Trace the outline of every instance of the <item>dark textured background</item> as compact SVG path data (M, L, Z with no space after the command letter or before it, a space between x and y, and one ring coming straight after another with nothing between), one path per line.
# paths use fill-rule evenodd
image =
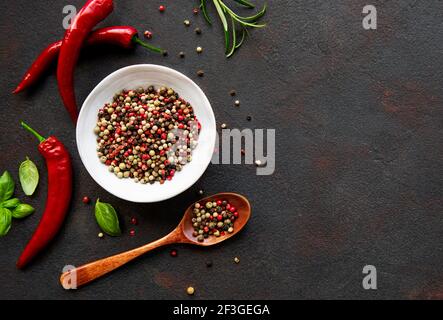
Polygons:
M370 1L379 9L378 31L364 31L361 25L362 9L369 1L353 0L323 1L269 1L268 28L254 32L242 49L230 60L224 59L220 26L208 27L201 16L192 16L192 9L198 1L146 0L116 1L115 11L102 25L131 24L140 30L151 29L155 35L152 42L168 48L171 56L164 58L138 48L132 52L109 48L84 54L76 71L76 94L80 104L96 84L112 71L131 64L154 63L172 67L194 78L212 101L218 124L225 122L236 128L275 128L277 132L277 169L273 176L256 176L254 166L211 165L200 181L188 191L167 202L144 205L133 204L114 198L94 183L82 165L76 149L74 129L60 101L54 76L50 75L29 93L13 96L10 92L42 47L62 36L62 7L71 3L80 8L84 1L9 1L1 0L1 96L0 169L11 171L16 179L19 163L28 155L37 163L41 174L41 183L35 196L29 201L38 211L24 221L15 221L9 235L0 240L0 298L111 299L174 299L187 298L184 289L191 284L197 289L194 299L385 298L443 298L443 226L442 167L443 1ZM179 258L170 258L168 249L158 250L76 292L65 292L58 283L59 273L65 264L77 265L135 247L163 236L177 224L185 208L198 198L199 187L209 194L225 191L239 192L250 198L254 209L252 222L241 235L221 246L208 249L178 246ZM35 140L19 127L19 119L25 120L44 134L55 134L66 144L73 156L75 175L73 204L65 225L53 245L25 271L16 271L15 262L38 223L46 197L46 171ZM123 237L99 239L92 207L81 204L83 194L112 203L120 213L125 233ZM362 267L371 263L378 268L378 291L362 290ZM130 216L139 217L136 237L128 237ZM236 109L228 92L236 88L242 106ZM156 9L161 2L167 5L167 12L161 16ZM197 25L204 29L201 38L192 33ZM205 52L199 57L194 50L197 45L203 46ZM201 79L195 76L197 69L205 69L206 75ZM192 28L183 27L184 18L192 19ZM186 60L178 59L177 52L187 51ZM205 267L207 259L215 262L212 270ZM233 263L234 255L241 258L239 266ZM248 114L253 117L252 123L245 120ZM22 191L17 187L17 195L23 199Z

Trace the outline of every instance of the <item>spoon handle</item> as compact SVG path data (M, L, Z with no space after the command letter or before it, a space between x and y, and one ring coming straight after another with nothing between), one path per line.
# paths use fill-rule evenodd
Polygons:
M92 262L63 273L60 278L61 285L66 289L76 289L116 269L138 257L148 252L165 245L172 244L177 242L177 238L174 231L168 235L160 239L138 248Z

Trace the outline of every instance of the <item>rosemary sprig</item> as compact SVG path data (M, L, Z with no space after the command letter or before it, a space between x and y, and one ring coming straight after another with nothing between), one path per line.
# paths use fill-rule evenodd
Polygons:
M251 8L255 8L255 5L250 2L246 0L234 0L238 3L246 7Z
M223 28L225 41L225 53L228 58L232 56L236 51L243 44L247 34L247 28L261 28L265 26L265 24L259 24L258 20L264 16L268 7L265 4L262 9L255 14L250 16L242 16L236 13L224 3L224 0L212 0L215 7ZM207 0L200 0L201 2L200 8L206 21L211 25L212 23L207 10ZM253 9L256 6L248 0L234 0L239 4L245 7Z
M201 0L201 4L200 7L204 16L204 17L210 26L211 24L212 26L212 22L208 14L207 9L207 0Z

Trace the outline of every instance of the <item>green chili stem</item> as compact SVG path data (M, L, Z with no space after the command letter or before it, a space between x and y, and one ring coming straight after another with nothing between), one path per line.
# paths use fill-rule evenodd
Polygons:
M38 139L40 143L44 142L46 139L38 133L28 125L24 122L22 120L21 124L23 128L24 128L31 133Z
M141 40L138 36L134 36L132 39L133 42L142 46L154 52L159 53L163 53L164 51L163 49L150 45L147 43Z

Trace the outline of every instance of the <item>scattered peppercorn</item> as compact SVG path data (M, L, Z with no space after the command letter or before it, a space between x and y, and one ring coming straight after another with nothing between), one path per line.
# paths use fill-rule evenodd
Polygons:
M198 69L197 74L199 77L203 77L204 75L204 71L203 70L199 70Z
M90 198L86 196L84 196L82 200L83 203L85 204L89 204L90 202Z
M168 52L167 50L163 50L162 53L163 56L166 57L167 57L169 53Z
M251 116L247 116L246 120L247 118L247 121L251 121L252 119L252 117Z
M193 211L193 216L191 220L194 229L193 236L196 237L199 242L202 242L210 236L218 237L223 236L227 233L234 233L234 221L237 219L238 215L237 209L228 202L226 201L218 200L216 201L208 201L204 203L195 203Z
M262 161L260 160L256 160L255 163L255 165L259 167L262 166Z
M201 188L198 192L199 195L203 195L204 193L204 192Z
M244 155L246 154L244 153L246 153L244 149L241 149L241 154Z
M177 257L178 254L177 250L174 249L170 251L170 256L173 257Z
M227 128L227 124L223 123L222 125L221 123L221 128L223 129Z
M184 58L185 56L185 54L182 50L179 54L180 59L181 58Z
M186 291L188 295L194 295L195 291L196 290L192 287L188 287Z
M160 5L159 7L159 11L162 12L164 12L166 8L164 5Z
M100 232L98 235L99 238L103 238L104 236L104 234Z
M201 53L203 52L203 48L199 46L199 47L196 48L196 52L200 54Z
M176 93L173 89L164 87L157 89L151 86L146 89L142 88L135 90L124 90L114 96L114 101L105 105L98 113L98 120L94 131L97 135L97 154L101 162L108 166L109 171L114 173L119 178L131 178L143 184L158 182L162 183L173 178L176 172L182 170L183 166L192 160L192 152L198 144L196 138L201 126L194 114L193 107ZM172 132L177 129L181 130L182 139Z
M153 35L151 31L146 30L144 33L144 37L148 39L151 39Z
M186 19L185 21L184 19L184 25L188 27L192 24L191 23L190 21Z
M200 35L202 32L203 31L199 28L197 28L194 30L197 35Z
M135 236L136 233L135 230L131 229L133 230L130 230L130 236L133 236L131 237Z
M240 261L241 260L237 257L236 258L235 256L234 261L237 265Z
M196 15L199 13L199 8L194 8L193 10L193 14Z
M213 266L213 262L212 261L208 261L207 263L206 261L206 266L207 268L211 268Z
M131 220L131 224L134 225L138 225L138 220L134 217L132 217Z
M234 102L235 106L240 106L240 102L241 101L237 100Z
M236 91L235 90L231 90L230 93L231 96L235 96L236 95Z

